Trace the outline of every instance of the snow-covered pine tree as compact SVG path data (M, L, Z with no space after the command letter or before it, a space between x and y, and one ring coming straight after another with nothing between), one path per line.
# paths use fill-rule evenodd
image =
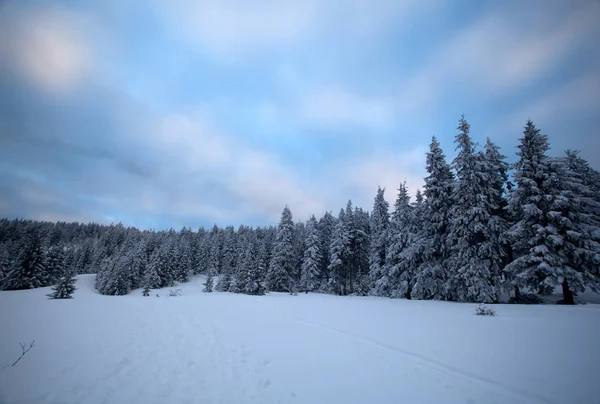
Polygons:
M71 299L73 294L76 289L75 283L77 282L75 278L76 274L72 265L68 267L63 265L60 269L62 272L58 278L56 285L52 287L52 293L48 294L47 296L52 299ZM58 266L56 269L58 270Z
M388 230L390 218L389 211L389 204L384 197L385 189L378 187L376 196L374 200L373 210L370 219L371 233L371 237L369 259L369 273L372 286L372 294L376 296L389 296L390 293L388 273L385 269L388 238Z
M511 241L514 260L507 265L505 270L515 288L515 300L519 302L520 289L524 288L541 293L551 293L555 285L557 272L562 272L562 260L555 253L553 246L556 241L556 229L550 219L556 213L552 212L556 197L557 177L546 154L549 148L547 136L542 134L529 119L525 127L517 155L519 159L515 165L515 176L516 188L511 196L509 208L516 221L507 232L507 237Z
M420 231L416 239L413 257L418 256L420 264L416 272L412 296L419 299L447 299L448 295L445 287L447 279L446 261L449 255L449 248L447 244L447 234L449 222L449 213L453 204L452 195L454 184L454 176L447 163L443 152L437 139L433 137L426 160L426 169L429 175L425 179L424 193L426 198L424 204Z
M267 276L267 284L268 290L283 292L283 291L292 292L293 287L292 282L293 271L295 270L295 253L293 241L294 239L294 225L291 210L286 206L283 211L281 217L277 230L275 242Z
M166 257L161 249L157 249L150 257L148 263L145 268L141 285L144 289L148 291L152 289L157 289L162 287L161 279L159 275L160 269L162 266L166 265Z
M54 285L58 282L58 281L63 275L65 271L65 258L64 247L59 245L51 246L46 250L47 259L47 263L48 283Z
M370 214L357 206L354 211L354 218L353 222L354 228L354 238L350 248L354 251L353 258L355 270L355 276L351 281L351 292L363 296L368 295L371 288L371 284L369 274L369 263L370 241L371 234L370 231Z
M330 258L329 249L331 244L331 240L335 224L335 217L329 212L325 212L324 216L319 221L319 225L318 225L320 237L320 249L322 252L322 258L319 271L320 275L319 290L326 292L328 289L328 284L329 280L328 269L330 262Z
M345 280L347 268L347 260L348 254L347 250L350 243L350 235L348 231L346 217L346 211L341 209L336 221L329 250L330 262L328 269L329 277L328 291L333 294L342 295L346 294L345 285Z
M115 253L112 257L103 259L100 265L99 272L96 279L96 288L100 294L107 295L127 295L131 290L131 280L127 264L129 260L126 254L121 256Z
M175 266L174 277L175 281L182 283L188 282L192 271L192 266L191 247L184 228L176 240L174 251L175 257Z
M544 282L562 286L563 296L561 303L568 304L574 304L573 292L584 292L588 286L596 292L600 292L600 206L594 199L592 190L586 185L582 176L570 168L571 163L568 158L557 158L550 161L555 180L553 186L556 196L551 205L548 220L553 232L546 242L547 247L555 254L557 259L556 269Z
M502 261L504 254L500 238L505 229L500 217L496 215L501 195L495 184L497 178L493 176L498 168L490 165L484 154L477 152L470 135L470 126L462 115L458 128L459 132L455 137L458 153L452 164L456 172L457 180L453 195L454 204L451 210L451 218L448 235L451 253L447 262L448 276L446 289L451 300L484 303L497 302L500 290Z
M209 263L210 259L211 241L210 233L204 232L199 235L198 248L198 255L196 259L197 265L194 269L194 274L201 274L199 273L207 274L208 272Z
M29 289L48 286L47 259L44 243L44 238L39 229L34 226L29 226L25 231L18 247L18 252L11 268L3 284L3 288L7 290L16 290Z
M319 283L319 267L322 260L320 235L319 235L317 219L312 215L306 224L305 243L305 249L302 263L300 281L300 291L307 293L316 289Z
M410 202L410 197L406 185L406 181L399 186L399 188L394 210L389 228L388 245L386 256L385 269L389 279L388 296L395 298L410 298L411 294L414 273L409 266L405 265L405 259L404 255L405 251L409 246L414 236L412 226L414 222L414 216L413 207Z
M222 273L216 286L216 290L225 292L230 291L231 281L236 271L238 251L236 243L236 238L235 231L233 226L227 226L224 231Z
M293 240L295 261L294 270L292 273L292 289L295 291L298 287L300 282L302 262L305 248L304 244L306 235L305 223L301 222L298 222L294 224Z
M243 251L238 268L236 285L239 292L254 295L263 295L265 291L263 276L264 274L264 268L260 268L260 264L257 260L256 244L251 240L249 239L245 241Z
M5 243L0 243L0 288L1 290L5 279L7 276L10 269L11 263L9 252L9 250Z

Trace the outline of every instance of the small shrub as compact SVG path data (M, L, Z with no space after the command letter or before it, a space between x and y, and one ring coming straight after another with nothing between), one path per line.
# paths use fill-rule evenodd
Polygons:
M150 289L147 287L146 286L142 292L142 295L145 297L149 297L150 295Z
M494 309L489 307L484 304L480 304L476 309L476 315L485 316L495 316L495 314L496 314Z
M173 297L180 296L181 294L181 289L171 289L169 293L169 297Z

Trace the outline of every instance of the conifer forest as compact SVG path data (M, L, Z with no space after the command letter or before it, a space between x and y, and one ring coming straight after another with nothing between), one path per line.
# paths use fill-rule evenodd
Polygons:
M142 287L146 296L151 290L187 282L192 275L206 274L205 292L218 291L262 295L270 291L293 293L316 292L340 295L372 295L392 298L491 303L508 300L513 303L527 302L558 290L562 292L562 304L573 304L576 296L587 289L600 293L600 174L574 150L566 150L562 156L549 156L550 141L531 120L526 123L516 149L515 164L509 164L503 151L489 139L481 146L471 138L469 123L462 116L455 135L456 158L449 162L436 137L432 138L426 157L427 176L422 191L410 196L406 184L401 182L397 190L377 188L370 211L354 206L351 200L338 211L310 217L306 222L296 221L290 208L284 206L278 226L261 227L233 226L162 231L141 230L121 224L109 225L0 219L0 286L6 290L28 289L54 285L52 298L72 297L76 274L97 274L95 288L103 295L123 295ZM389 206L385 192L396 192L395 206Z

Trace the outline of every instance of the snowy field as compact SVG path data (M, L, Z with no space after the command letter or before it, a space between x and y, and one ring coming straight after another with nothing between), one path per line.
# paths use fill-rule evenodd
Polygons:
M475 305L362 297L341 297L314 294L293 296L278 293L260 297L222 293L203 294L200 277L178 287L183 291L180 297L168 297L168 289L158 291L160 297L142 297L139 289L124 297L101 296L93 290L94 275L79 276L74 300L47 301L48 288L0 293L0 365L11 363L22 353L18 343L36 340L36 346L14 367L0 368L0 402L4 404L36 403L128 403L414 403L511 403L600 404L600 305L564 306L496 306L497 317L474 316Z

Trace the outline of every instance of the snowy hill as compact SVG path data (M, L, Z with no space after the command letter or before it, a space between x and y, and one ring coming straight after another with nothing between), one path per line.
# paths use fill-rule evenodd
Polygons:
M46 300L50 288L0 292L0 365L12 363L21 353L20 342L36 341L36 345L16 366L0 368L0 402L4 404L35 403L299 403L472 403L494 403L587 404L600 403L600 386L596 380L600 371L600 306L593 304L578 306L529 306L497 305L497 317L474 316L475 305L425 301L411 301L369 297L339 297L315 294L293 296L274 293L260 297L222 293L202 293L201 277L179 286L183 295L168 298L168 289L155 291L151 297L141 297L140 289L120 298L96 294L93 275L79 276L74 300Z

